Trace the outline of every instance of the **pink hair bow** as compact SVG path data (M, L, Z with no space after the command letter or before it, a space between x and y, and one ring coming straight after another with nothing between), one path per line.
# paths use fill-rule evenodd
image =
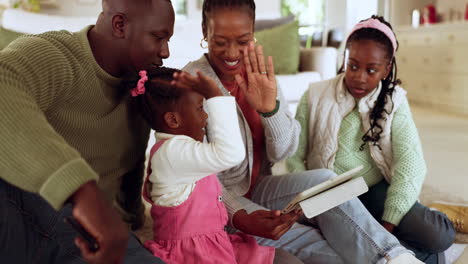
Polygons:
M148 80L147 73L145 70L143 70L139 72L140 79L139 79L136 87L131 90L131 95L134 97L145 93L145 87L144 85L147 80Z

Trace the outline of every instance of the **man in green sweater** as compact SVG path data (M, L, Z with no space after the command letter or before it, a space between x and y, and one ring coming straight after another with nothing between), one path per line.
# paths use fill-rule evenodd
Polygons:
M104 263L108 264L127 263L163 263L143 248L134 235L129 233L128 227L137 228L143 224L144 209L140 193L144 168L145 152L150 130L142 119L134 112L128 103L127 91L118 90L121 77L130 72L145 68L160 66L169 55L168 42L173 33L174 13L170 0L103 0L103 11L100 15L95 26L90 26L77 33L63 31L20 37L0 52L0 135L2 141L0 151L0 263ZM72 215L96 239L100 248L96 251L90 250L88 246L68 224L62 218Z

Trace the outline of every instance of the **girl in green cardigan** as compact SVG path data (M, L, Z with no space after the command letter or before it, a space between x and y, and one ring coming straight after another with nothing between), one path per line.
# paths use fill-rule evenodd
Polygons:
M397 77L395 55L398 44L390 24L380 17L374 16L357 24L347 39L344 64L335 78L310 85L309 90L302 96L295 118L301 123L302 127L298 151L287 162L288 169L292 172L322 168L333 169L338 175L363 163L364 167L362 175L371 189L359 198L373 216L389 231L415 249L419 258L424 261L437 260L431 253L442 252L453 243L455 232L451 223L445 215L437 211L432 211L417 201L427 170L417 130L412 117L405 91L399 86L400 81Z

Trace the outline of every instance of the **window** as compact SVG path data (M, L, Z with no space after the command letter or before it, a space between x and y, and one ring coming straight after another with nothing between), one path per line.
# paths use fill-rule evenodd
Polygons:
M298 20L300 24L300 29L299 31L300 35L306 35L311 36L315 32L323 32L325 29L325 5L326 0L282 0L281 5L281 12L284 17L291 14L295 15Z
M187 14L187 0L172 0L172 3L177 16L186 16Z

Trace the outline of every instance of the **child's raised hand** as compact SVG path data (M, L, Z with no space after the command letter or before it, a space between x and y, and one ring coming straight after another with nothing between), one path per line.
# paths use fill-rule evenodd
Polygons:
M178 72L174 73L172 84L180 88L191 90L201 94L203 96L208 99L217 96L221 96L223 95L221 91L216 84L214 80L205 75L198 71L195 77L186 72Z
M271 56L268 56L268 63L266 66L262 46L255 47L254 43L250 42L248 46L244 48L244 56L243 61L246 69L247 79L247 83L241 75L236 75L235 78L238 84L243 91L249 104L258 112L267 113L273 111L276 106L277 89L276 80L274 72L273 60Z

